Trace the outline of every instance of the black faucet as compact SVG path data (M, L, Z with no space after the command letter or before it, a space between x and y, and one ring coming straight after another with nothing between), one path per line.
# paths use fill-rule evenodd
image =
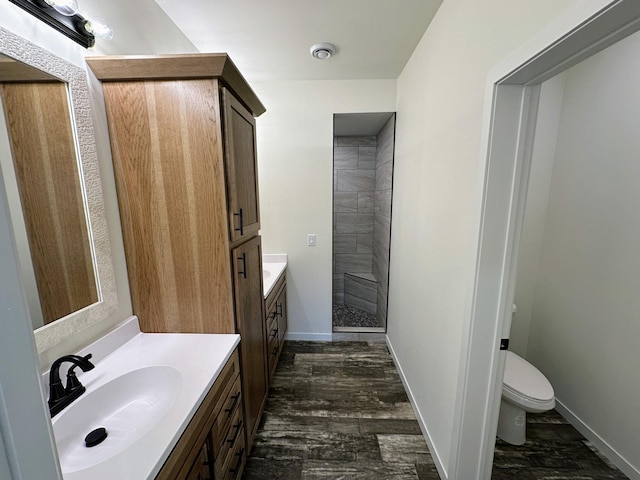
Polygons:
M89 360L93 354L89 354L84 357L76 355L65 355L54 361L51 367L49 379L50 397L48 401L50 412L52 418L85 392L86 388L79 382L74 371L75 367L79 367L85 372L93 369L94 365ZM67 381L66 388L61 384L59 368L63 362L69 362L75 364L67 371Z

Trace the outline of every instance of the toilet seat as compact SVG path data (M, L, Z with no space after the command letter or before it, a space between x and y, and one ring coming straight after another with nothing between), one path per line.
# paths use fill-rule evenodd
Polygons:
M535 367L528 362L511 351L507 351L502 393L504 398L532 413L547 411L555 407L555 400L553 388L545 376Z

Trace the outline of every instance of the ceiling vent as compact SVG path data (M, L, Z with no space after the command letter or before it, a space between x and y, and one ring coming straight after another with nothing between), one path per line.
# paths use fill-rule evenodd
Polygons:
M310 48L310 52L313 57L319 60L325 60L329 58L336 53L336 48L333 44L327 43L320 43L314 45Z

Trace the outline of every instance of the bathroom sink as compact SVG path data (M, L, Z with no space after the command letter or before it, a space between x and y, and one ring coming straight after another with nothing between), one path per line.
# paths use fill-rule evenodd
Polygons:
M263 264L263 288L264 298L266 299L272 289L286 268L287 264L287 256L284 254L266 254L262 256Z
M133 445L152 431L163 419L172 407L182 387L182 375L177 369L168 366L154 365L127 372L93 389L87 383L87 392L52 420L61 467L64 474L85 470L113 458ZM89 448L84 444L87 434L101 427L106 428L107 438L97 445Z

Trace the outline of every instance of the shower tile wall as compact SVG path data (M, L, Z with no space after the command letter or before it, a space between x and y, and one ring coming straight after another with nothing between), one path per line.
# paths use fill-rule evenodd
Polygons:
M344 273L373 273L373 243L376 175L377 161L376 149L377 141L376 136L355 136L351 137L334 137L334 224L333 247L334 274L333 279L333 303L344 304Z
M377 282L377 316L379 325L386 326L389 271L391 220L392 186L395 133L395 115L393 115L378 134L377 139L376 167L374 201L373 263L373 272Z

